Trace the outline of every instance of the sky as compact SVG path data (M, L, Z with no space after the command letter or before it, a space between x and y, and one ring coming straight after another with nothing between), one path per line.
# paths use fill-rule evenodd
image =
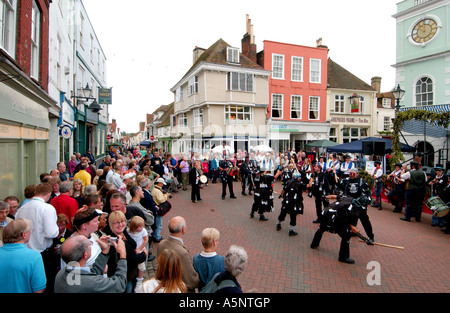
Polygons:
M107 87L113 87L109 121L115 119L121 131L139 132L139 122L144 122L148 113L153 113L159 106L170 104L175 99L170 90L192 66L193 50L196 46L206 49L221 38L233 47L241 47L241 40L246 31L246 13L253 24L257 52L263 50L263 41L268 40L314 47L318 38L322 38L322 43L328 47L330 58L368 84L374 76L382 77L381 92L391 91L395 86L395 70L392 66L395 62L395 19L391 16L396 13L396 4L401 0L380 0L376 1L358 0L317 0L313 1L299 0L229 0L225 1L209 0L173 0L167 1L145 0L82 0L90 20L107 59Z

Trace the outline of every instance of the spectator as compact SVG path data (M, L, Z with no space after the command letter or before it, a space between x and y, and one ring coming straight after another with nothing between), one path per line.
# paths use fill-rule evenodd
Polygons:
M187 190L187 186L189 182L189 170L190 172L189 164L185 155L183 155L182 160L180 163L179 167L181 172L182 180L183 191Z
M141 285L136 287L136 293L182 293L186 292L186 287L182 280L182 268L180 256L170 249L165 249L158 255L158 266L156 270L155 277L145 281Z
M13 219L8 217L10 207L8 203L4 201L0 201L0 244L3 240L2 238L3 236L3 232L5 228L9 223L13 221Z
M72 189L73 183L70 181L62 182L59 188L60 195L57 197L51 200L51 204L55 209L57 214L63 214L67 216L68 220L67 228L71 231L73 231L73 219L75 215L79 208L79 204L75 199L71 197L72 193Z
M124 214L119 210L109 213L108 222L112 232L112 236L119 238L125 242L127 265L127 283L126 292L131 294L134 290L138 271L138 264L144 262L147 258L147 252L145 248L140 254L136 254L136 243L126 230L126 226L127 220ZM118 265L117 260L117 252L113 247L110 251L110 257L108 263L108 276L112 276L116 271Z
M84 199L84 189L82 181L79 179L74 179L73 182L73 188L72 197L79 203L79 207L81 207L80 203L82 203L81 199Z
M68 163L69 177L72 178L74 174L75 169L78 163L76 161L76 157L77 156L73 155L72 154L71 159Z
M235 287L226 287L217 291L217 293L242 293L242 289L237 280L237 276L242 273L246 266L248 260L248 256L244 248L238 246L232 245L229 250L225 256L225 271L219 275L215 280L217 284L225 280L230 280L235 283Z
M184 243L182 238L186 232L186 223L184 218L180 216L177 216L172 218L169 222L169 227L170 236L166 239L162 240L159 244L157 248L157 253L158 257L165 249L171 249L180 256L182 265L182 279L186 286L189 292L195 292L195 288L197 288L199 283L199 275L195 270L192 263L192 259L190 255L188 250L185 248Z
M20 202L19 198L13 195L10 195L4 199L5 202L9 204L9 210L8 217L12 219L15 219L15 214L16 214L19 207Z
M100 195L98 194L90 194L90 195L85 196L83 205L85 205L88 207L92 207L97 210L99 211L103 211L103 201Z
M90 150L88 149L87 148L85 155L84 153L84 157L88 158L89 162L89 164L95 164L95 159L93 155L92 155Z
M217 251L218 244L220 237L220 233L217 229L213 228L207 228L202 231L201 236L201 240L204 250L199 254L198 254L193 257L193 264L194 268L199 275L200 280L198 288L199 291L210 281L215 274L221 272L225 271L224 258L223 256L217 254L216 249Z
M34 196L36 192L37 185L33 185L28 185L24 190L24 195L25 199L22 203L22 206L31 200Z
M144 208L153 213L154 221L152 228L153 232L151 237L153 242L158 242L162 239L160 234L162 229L162 217L157 215L157 207L155 202L149 190L150 190L152 184L149 178L145 178L139 182L145 196L140 200L140 203Z
M66 240L62 246L62 257L65 262L70 265L58 273L55 280L55 293L120 293L125 291L127 266L125 245L122 239L117 239L117 243L113 241L114 249L118 256L118 261L113 273L110 277L104 277L103 274L109 258L110 246L107 242L108 238L106 235L97 241L101 248L101 252L94 265L91 269L86 268L86 262L90 259L91 249L91 245L88 239L83 236L75 236ZM78 283L73 282L73 273L80 275Z
M66 166L64 162L59 162L57 165L57 169L59 172L59 177L61 181L61 182L69 180L68 179L68 174L66 170Z
M47 281L43 261L39 252L28 248L24 245L29 241L31 234L31 222L25 219L19 218L8 224L4 231L4 246L0 248L0 293L44 293Z
M80 170L74 175L74 179L80 179L83 184L83 187L85 187L91 184L91 180L92 178L91 176L86 170L88 166L88 163L84 162L80 164Z
M113 168L114 169L113 171L109 171L107 176L106 179L107 182L113 184L116 189L119 189L121 186L123 182L122 175L121 177L122 171L122 162L117 161Z
M160 177L155 182L155 186L152 191L151 195L153 199L156 206L158 206L162 203L166 202L170 196L170 193L164 193L162 189L165 184L164 178ZM162 216L156 214L155 218L155 222L156 226L155 233L153 234L155 239L160 240L161 236L160 234L162 227Z
M56 197L59 196L60 192L59 191L59 186L61 182L61 180L56 176L49 178L48 183L52 186L52 190L50 198L48 202L46 203L51 203L51 200Z
M138 254L147 249L147 245L149 241L148 233L145 227L145 220L138 216L133 216L130 221L128 229L127 230L130 236L135 240L137 247L135 251L137 255ZM144 273L146 269L146 263L145 261L138 264L138 275L136 279L137 281L137 286L141 285L143 280Z
M93 180L93 185L98 186L98 182L100 178L103 173L103 169L97 169L96 171L96 175Z

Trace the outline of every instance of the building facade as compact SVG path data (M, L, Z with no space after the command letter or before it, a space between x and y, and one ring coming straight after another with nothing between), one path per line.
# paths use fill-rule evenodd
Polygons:
M240 49L229 45L222 38L207 49L198 48L194 49L193 65L188 71L171 89L174 94L174 112L171 118L171 136L173 140L172 153L187 153L194 152L203 154L224 141L236 151L249 151L255 146L268 143L266 124L266 114L269 103L269 72L240 52Z
M0 5L2 16L2 28L0 34L0 110L1 114L0 119L0 161L2 165L0 169L0 198L4 198L9 195L16 195L23 200L23 190L27 185L38 183L40 174L48 171L50 120L59 118L59 108L48 92L48 62L49 14L50 0L1 0Z
M403 110L417 108L439 112L448 111L450 102L450 44L448 40L449 32L450 0L405 0L397 4L397 13L392 16L396 19L396 62L394 66L396 70L396 81L405 92L400 102ZM402 134L408 144L416 147L418 151L424 152L424 164L432 166L437 161L441 150L448 150L448 131L425 122L413 121L407 121L402 129Z

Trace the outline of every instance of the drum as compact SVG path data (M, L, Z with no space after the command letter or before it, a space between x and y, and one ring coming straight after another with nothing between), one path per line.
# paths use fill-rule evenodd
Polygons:
M445 216L449 213L450 207L447 206L442 200L442 199L437 196L433 197L430 197L426 202L427 207L432 211L434 216L437 217L441 217Z
M206 184L207 182L207 177L205 175L201 175L199 179L202 184Z

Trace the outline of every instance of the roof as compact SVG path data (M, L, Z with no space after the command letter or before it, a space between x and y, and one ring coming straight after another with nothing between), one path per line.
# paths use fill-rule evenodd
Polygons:
M372 86L366 83L335 62L329 58L328 61L328 88L334 88L355 90L376 91Z
M183 77L184 78L195 67L202 62L212 63L216 64L227 65L232 64L228 62L227 59L226 47L232 47L221 38L212 45L201 54L193 65L187 72ZM239 66L246 68L260 69L264 71L264 68L253 61L246 56L240 52L240 61Z
M170 126L170 117L173 113L174 115L174 104L172 101L172 103L168 105L168 110L162 115L160 120L161 120L160 124L157 126L160 127Z

